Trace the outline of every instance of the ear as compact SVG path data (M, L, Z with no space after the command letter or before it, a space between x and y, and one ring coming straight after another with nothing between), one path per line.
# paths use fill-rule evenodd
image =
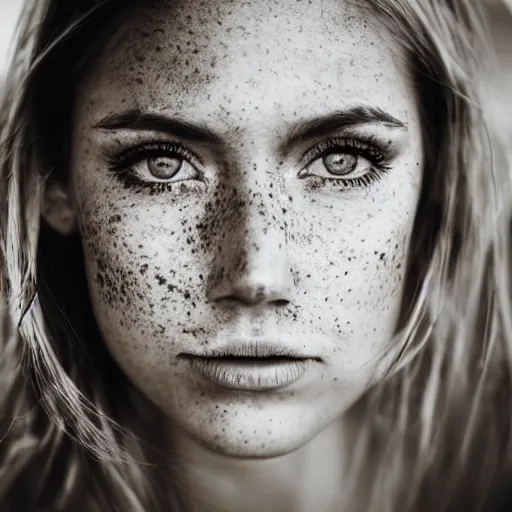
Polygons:
M57 182L47 182L45 189L41 214L44 219L54 230L63 235L70 235L76 233L76 214L70 193L66 186Z

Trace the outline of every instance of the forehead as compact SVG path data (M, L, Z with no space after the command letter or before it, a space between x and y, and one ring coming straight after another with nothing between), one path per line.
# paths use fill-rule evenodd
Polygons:
M148 110L162 110L207 118L214 123L241 112L290 118L300 115L324 115L327 109L338 109L355 104L377 104L408 123L415 98L401 49L377 19L347 0L187 0L175 1L163 0L145 6L131 13L106 47L84 86L88 105L98 107L102 115L128 106Z

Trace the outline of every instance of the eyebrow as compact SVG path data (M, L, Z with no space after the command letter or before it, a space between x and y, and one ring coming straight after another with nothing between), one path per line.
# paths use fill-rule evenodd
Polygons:
M371 124L377 124L396 129L407 130L407 125L390 114L379 108L364 106L356 106L343 110L339 110L327 115L300 122L291 128L286 137L281 150L292 146L297 142L321 136L333 131L358 125ZM121 113L108 115L92 127L96 129L123 129L156 131L163 132L193 141L210 143L216 145L224 144L222 137L204 125L166 116L161 114L145 113L135 108Z
M94 125L93 128L110 130L121 129L128 129L140 131L156 131L163 132L193 141L204 142L215 144L222 144L222 138L217 134L204 125L193 123L159 114L149 113L145 113L137 109L133 109L118 114L114 114L107 116Z
M389 128L396 128L402 130L407 130L407 125L403 122L380 108L365 106L355 106L344 110L338 110L327 115L300 122L291 129L280 149L282 152L286 152L288 148L301 141L316 138L335 131L359 125L371 124L385 126Z
M379 124L394 128L406 129L406 124L383 110L378 108L363 106L357 106L344 110L338 110L331 114L325 116L302 122L292 129L289 138L293 140L303 138L312 138L321 135L325 132L356 125L365 124Z

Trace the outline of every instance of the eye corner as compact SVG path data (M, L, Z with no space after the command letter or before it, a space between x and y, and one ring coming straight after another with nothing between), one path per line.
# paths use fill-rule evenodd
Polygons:
M297 174L297 176L299 179L303 179L310 175L308 172L309 170L308 168L310 164L307 165L302 167Z

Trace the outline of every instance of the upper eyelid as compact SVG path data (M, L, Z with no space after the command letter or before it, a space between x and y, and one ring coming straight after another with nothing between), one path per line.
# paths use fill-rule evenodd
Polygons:
M312 157L318 158L325 150L319 149L319 146L322 142L333 141L339 142L339 149L352 148L356 152L362 152L365 148L357 148L356 146L352 146L346 141L355 141L363 146L367 146L369 150L373 150L382 155L386 159L385 151L369 142L357 137L331 137L320 141L311 148L305 151L299 158L299 160L301 167L308 165ZM335 149L334 145L331 149Z
M146 154L156 153L160 151L167 152L170 156L175 150L175 154L185 159L191 158L193 160L192 164L199 164L199 166L204 167L204 160L194 152L189 149L183 144L180 142L172 141L158 141L160 142L145 143L135 146L124 151L117 157L122 160L127 160L131 157L135 157L140 156L140 160L144 159ZM172 150L165 150L164 146L172 146Z

